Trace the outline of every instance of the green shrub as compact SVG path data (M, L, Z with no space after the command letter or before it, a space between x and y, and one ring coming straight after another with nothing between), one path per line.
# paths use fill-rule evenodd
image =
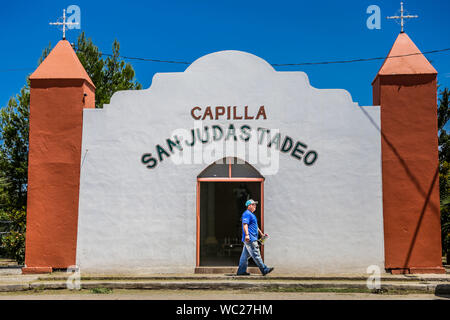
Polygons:
M113 290L109 288L93 288L92 290L91 288L91 293L98 294L109 294L113 292Z
M13 222L9 226L8 230L9 232L8 234L4 234L1 239L2 250L8 258L15 259L19 265L23 265L25 260L25 242L26 220L26 211L24 207L20 210L13 209L8 212L3 212L2 217L7 220Z

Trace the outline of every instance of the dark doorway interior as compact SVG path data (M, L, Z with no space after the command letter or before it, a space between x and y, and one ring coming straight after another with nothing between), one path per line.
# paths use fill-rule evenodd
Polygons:
M261 182L200 182L200 266L237 266L242 250L242 244L241 239L242 235L241 218L242 214L245 210L245 202L249 199L253 199L261 204ZM258 206L255 212L258 222L259 227L261 230L261 215L260 206ZM250 259L249 266L254 266L252 259Z

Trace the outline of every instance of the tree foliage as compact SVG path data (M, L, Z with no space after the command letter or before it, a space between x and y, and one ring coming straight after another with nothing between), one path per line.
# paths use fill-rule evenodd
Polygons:
M2 188L3 193L1 197L3 198L2 210L18 209L26 205L27 175L29 116L29 105L30 97L29 84L27 80L27 83L16 97L10 99L7 105L0 110L0 138L1 142L0 149L0 170L3 179L5 179L6 185Z
M2 213L2 219L5 219L7 221L11 221L7 229L9 233L2 236L2 245L4 253L7 257L14 259L21 265L24 264L25 256L25 243L26 221L26 208L24 207L20 209L11 209Z
M133 68L129 63L125 63L119 56L120 43L115 40L112 46L112 54L104 58L102 54L97 47L93 44L91 38L87 39L83 31L78 38L76 45L77 55L96 87L95 98L95 103L97 108L102 108L104 104L108 104L113 93L117 91L123 90L142 89L142 86L135 79L135 73Z
M449 97L450 92L448 88L444 88L440 93L438 108L438 125L439 135L438 139L439 143L439 181L441 205L441 216L442 244L443 254L447 256L447 264L450 264L450 186L450 136L444 128L450 118Z
M10 99L7 104L0 111L0 220L9 220L8 229L10 233L1 237L1 243L8 256L15 259L22 264L24 260L26 216L28 165L28 150L30 90L30 83L28 77L25 84L18 94ZM76 42L77 56L96 86L96 107L101 108L105 103L109 103L111 97L117 90L141 89L141 85L135 80L135 72L131 65L123 61L119 56L120 44L115 40L112 47L113 54L105 58L91 40L86 38L85 34L81 33ZM43 52L38 61L38 66L51 51L51 44Z

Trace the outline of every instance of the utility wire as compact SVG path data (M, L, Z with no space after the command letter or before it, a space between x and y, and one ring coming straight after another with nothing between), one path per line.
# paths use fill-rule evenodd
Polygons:
M288 63L284 64L270 64L275 67L290 66L316 65L339 64L359 62L363 62L396 58L424 54L422 55L438 53L450 51L450 48L429 51L409 54L386 57L361 58L357 59L345 60L327 61L315 62ZM179 64L189 65L193 63L191 62L170 60L165 60L146 58L123 56L116 56L125 60L132 60L141 61L162 63ZM25 71L33 68L18 68L16 69L0 69L0 72L4 72ZM100 53L100 55L112 57L113 54L104 53ZM82 50L75 48L76 51L83 52Z
M450 51L450 48L445 48L447 49L434 50L420 53L416 53L401 55L386 57L363 58L359 59L347 60L334 61L314 62L293 63L289 64L270 64L273 66L290 66L311 65L332 64L340 64L344 63L363 62L368 61L381 60L395 58L425 54L430 54L448 51Z
M166 63L177 64L183 64L188 65L192 63L192 62L181 61L165 60L156 59L144 58L135 57L121 56L119 54L118 58L121 58L127 60L134 60L152 62ZM98 54L111 57L115 55L112 54L104 53L99 52L101 53ZM78 51L83 52L83 50L77 49L75 46L74 48L78 53Z
M347 63L360 62L372 61L376 60L380 60L410 56L425 54L431 54L443 52L450 51L450 48L443 49L429 51L409 54L388 57L384 57L364 58L348 60L329 61L315 62L289 63L285 64L270 64L273 66L291 66L314 65L339 64ZM141 61L156 62L178 64L182 64L189 65L193 63L191 62L182 61L164 60L145 58L133 57L123 56L117 56L126 60L136 60ZM114 56L111 54L100 53L103 55L108 56ZM82 50L76 49L75 50L83 52Z

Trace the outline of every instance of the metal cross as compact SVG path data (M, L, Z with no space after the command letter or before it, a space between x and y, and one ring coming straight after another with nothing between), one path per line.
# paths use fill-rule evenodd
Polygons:
M401 2L400 16L388 16L387 19L400 19L401 23L401 33L404 33L404 19L414 18L418 18L418 15L404 15L403 2Z
M67 10L63 9L63 20L61 23L60 21L56 22L51 22L48 24L53 25L58 25L58 26L62 25L63 27L62 32L63 30L63 40L65 40L65 36L66 26L77 25L78 25L78 22L66 22L66 11Z

